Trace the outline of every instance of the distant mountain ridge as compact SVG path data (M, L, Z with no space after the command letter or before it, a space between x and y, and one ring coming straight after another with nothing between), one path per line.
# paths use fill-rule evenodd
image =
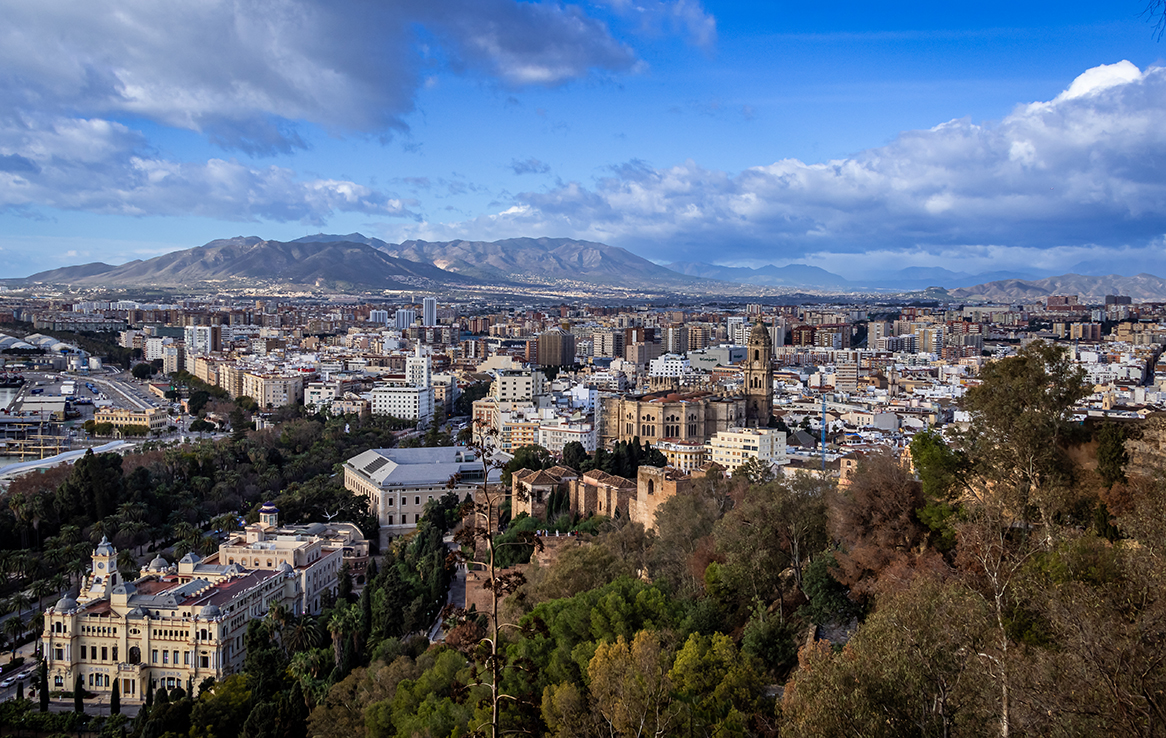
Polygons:
M1143 273L1130 277L1119 275L1095 276L1068 274L1037 280L1002 280L948 291L952 297L958 299L977 297L990 300L1009 301L1043 298L1052 295L1079 295L1092 298L1102 298L1107 295L1126 295L1139 300L1166 300L1166 279Z
M686 275L739 283L779 287L851 288L853 284L845 278L821 268L797 263L779 267L771 264L756 268L723 266L700 262L677 262L666 265L668 269Z
M567 281L626 287L644 286L671 287L689 286L702 281L660 266L625 249L595 242L563 238L512 238L492 242L459 240L443 242L411 240L398 244L391 244L375 239L367 239L371 245L395 257L434 266L452 273L489 283ZM321 234L307 239L335 238Z
M396 258L367 244L348 242L309 243L267 241L257 237L237 237L213 241L202 246L170 253L148 260L135 260L119 266L95 264L53 270L32 275L25 280L30 283L63 283L87 286L151 285L170 286L203 282L258 281L340 288L358 287L388 289L404 289L426 284L467 283L471 281L433 266Z
M76 285L81 287L186 286L210 282L224 287L294 285L336 290L533 286L538 289L576 290L590 286L620 290L748 295L779 289L782 294L807 290L839 293L931 290L954 298L1010 301L1041 298L1051 294L1078 294L1093 298L1122 293L1141 300L1166 299L1166 281L1151 274L1095 276L1068 274L1038 279L1019 279L1014 271L972 275L935 267L909 267L852 281L818 267L796 263L783 266L731 267L698 262L678 262L663 267L621 248L595 242L563 238L515 238L492 242L459 240L443 242L412 240L396 244L354 233L345 235L317 234L282 243L253 236L215 240L201 246L114 266L98 262L49 270L7 283Z

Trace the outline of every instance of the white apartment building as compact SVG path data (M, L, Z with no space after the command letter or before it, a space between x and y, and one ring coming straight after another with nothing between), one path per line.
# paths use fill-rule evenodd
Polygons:
M431 357L422 354L422 349L420 343L415 347L415 354L406 358L405 374L407 383L416 387L431 387L432 381Z
M788 463L786 444L786 434L777 430L765 428L731 428L726 431L719 431L707 443L707 459L725 468L727 474L732 474L740 465L753 458L770 465L783 465Z
M395 313L394 325L397 331L402 331L412 326L416 319L416 311L409 309L398 309Z
M653 359L649 362L648 375L654 377L669 377L682 378L695 373L689 360L683 356L676 354L665 354L657 358Z
M155 360L164 359L165 354L164 352L165 346L173 343L173 339L169 337L151 337L145 339L143 350L145 360L151 362Z
M408 420L415 420L419 422L428 422L434 415L434 391L432 386L422 387L393 383L375 387L371 394L371 412L375 415L386 415Z
M302 401L304 394L304 379L300 376L277 375L271 374L256 374L248 372L242 375L242 394L255 400L261 408L272 408L295 404Z
M425 297L423 300L423 326L437 326L437 300L433 297Z
M579 442L588 453L594 453L597 445L597 428L591 417L581 418L577 417L567 418L561 416L541 421L538 427L538 445L542 446L554 454L561 454L565 445L572 442Z
M495 375L495 379L491 386L490 396L499 401L517 401L530 400L545 393L545 377L541 371L525 369L523 370L500 370Z

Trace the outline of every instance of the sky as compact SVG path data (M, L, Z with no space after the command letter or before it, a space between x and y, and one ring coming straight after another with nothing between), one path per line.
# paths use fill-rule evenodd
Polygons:
M674 0L600 0L558 3L505 0L192 0L167 4L151 0L0 0L0 262L0 278L93 261L121 263L243 234L284 241L315 233L361 233L389 241L571 236L620 246L659 263L694 261L743 266L805 262L851 278L888 274L905 267L941 267L962 273L1166 273L1166 50L1143 0L1039 3L816 3Z

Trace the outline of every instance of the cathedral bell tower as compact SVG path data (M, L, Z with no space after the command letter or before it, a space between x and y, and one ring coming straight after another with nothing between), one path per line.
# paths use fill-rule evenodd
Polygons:
M746 410L745 426L750 427L766 427L772 415L773 393L772 343L769 332L759 318L753 327L748 342L748 352L744 366Z

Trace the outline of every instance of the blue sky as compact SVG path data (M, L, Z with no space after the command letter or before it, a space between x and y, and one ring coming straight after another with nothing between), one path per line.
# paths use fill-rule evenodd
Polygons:
M87 3L0 1L0 268L0 276L18 276L71 263L127 261L240 234L285 240L316 232L359 232L388 240L560 236L605 241L658 261L704 261L743 265L811 263L852 278L917 264L969 272L1166 271L1166 68L1142 0L1081 3L785 3L607 0L574 4L522 3L511 0L400 0L396 2L206 1L169 5L143 0L97 0Z

